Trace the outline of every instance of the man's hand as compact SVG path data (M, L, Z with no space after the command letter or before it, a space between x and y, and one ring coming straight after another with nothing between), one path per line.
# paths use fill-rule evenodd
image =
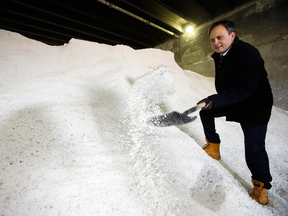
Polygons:
M197 103L197 105L201 103L205 103L206 105L201 109L204 110L211 110L213 105L212 100L209 98L205 98L203 99Z

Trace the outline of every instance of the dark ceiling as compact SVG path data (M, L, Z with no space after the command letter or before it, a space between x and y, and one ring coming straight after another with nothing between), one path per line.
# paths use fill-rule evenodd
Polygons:
M176 38L183 33L182 26L187 23L191 23L196 27L224 13L232 11L237 7L252 0L106 0L1 0L0 15L0 29L3 29L20 33L24 36L38 40L51 45L61 45L68 42L72 38L98 42L112 45L119 44L124 44L132 47L136 49L154 47L172 38Z

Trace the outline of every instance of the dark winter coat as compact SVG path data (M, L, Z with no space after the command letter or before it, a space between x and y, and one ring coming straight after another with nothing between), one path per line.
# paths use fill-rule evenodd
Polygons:
M273 102L273 98L271 88L267 77L267 73L264 67L264 62L258 50L251 45L240 40L236 37L232 46L226 55L222 59L220 63L220 54L215 52L212 56L214 60L216 73L215 76L215 85L217 94L208 97L213 100L213 109L222 109L226 114L226 121L234 121L246 124L263 124L268 123L271 114L271 110Z

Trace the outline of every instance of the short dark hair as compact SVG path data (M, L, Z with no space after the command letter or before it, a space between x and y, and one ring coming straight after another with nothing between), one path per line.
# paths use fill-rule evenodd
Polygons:
M229 34L229 35L233 32L237 33L236 32L236 28L234 23L230 21L226 20L219 20L221 21L214 22L211 27L209 31L209 36L213 28L219 25L221 25L225 27Z

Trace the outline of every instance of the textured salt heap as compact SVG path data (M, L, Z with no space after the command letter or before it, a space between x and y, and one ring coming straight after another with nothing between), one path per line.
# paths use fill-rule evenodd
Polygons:
M272 188L269 192L270 203L266 206L261 206L250 198L247 191L251 186L249 169L245 165L243 135L239 125L220 118L215 122L222 139L221 148L222 159L218 162L207 156L202 149L205 142L202 126L199 119L183 126L159 127L146 124L148 118L175 110L181 112L193 106L201 99L214 93L214 80L190 71L183 71L175 62L172 53L155 49L134 50L126 46L111 46L72 39L69 44L59 47L51 47L11 32L0 30L0 149L0 215L28 215L122 215L182 215L287 215L288 167L287 124L288 116L286 111L274 107L267 135L267 149L270 159L271 172L274 179Z

